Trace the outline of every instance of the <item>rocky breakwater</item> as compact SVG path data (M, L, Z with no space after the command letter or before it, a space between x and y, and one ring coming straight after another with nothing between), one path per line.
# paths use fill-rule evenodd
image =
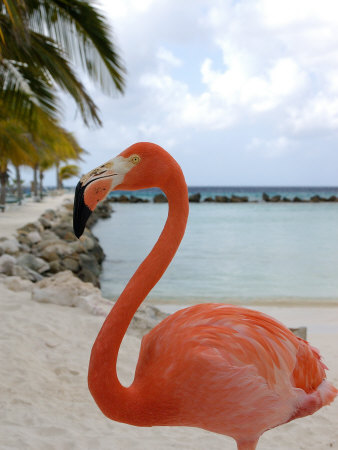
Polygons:
M97 207L90 219L82 237L79 241L74 235L72 224L73 204L69 202L64 204L58 211L48 210L44 212L36 222L30 223L18 229L16 237L11 239L0 238L0 273L9 276L17 276L35 283L40 281L57 273L69 270L77 277L86 282L90 282L95 286L99 286L99 277L101 270L101 266L105 256L102 248L90 228L96 223L98 219L110 217L112 210L110 203L104 202Z
M305 203L309 203L310 202L314 203L325 202L338 202L338 197L333 195L327 198L316 195L313 196L309 199L299 198L301 197L296 196L291 199L287 197L283 197L280 195L269 196L265 191L262 195L262 200L265 202L269 202L273 203L284 202Z

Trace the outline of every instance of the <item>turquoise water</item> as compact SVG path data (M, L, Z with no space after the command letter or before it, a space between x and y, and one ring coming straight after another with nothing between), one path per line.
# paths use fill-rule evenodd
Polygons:
M176 256L161 280L150 294L150 298L185 304L195 302L226 301L248 303L257 301L268 302L286 301L297 302L338 302L338 203L308 203L270 203L234 204L200 203L190 205L190 215L185 236ZM113 204L115 212L110 219L100 221L93 230L100 240L106 254L101 281L102 293L109 298L117 298L129 279L152 247L161 231L167 217L167 204Z

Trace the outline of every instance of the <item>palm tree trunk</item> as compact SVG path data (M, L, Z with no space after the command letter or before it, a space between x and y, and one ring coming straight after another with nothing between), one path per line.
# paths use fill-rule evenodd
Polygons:
M40 179L39 186L39 194L41 201L43 197L43 179L44 175L43 172L39 166L39 181Z
M21 205L22 201L22 183L20 171L20 167L19 166L15 166L16 173L17 187L17 192L18 204Z
M5 205L6 198L6 194L7 176L7 170L1 171L0 172L0 182L1 186L0 193L0 203L1 205Z
M35 165L33 168L33 177L34 175L33 182L33 191L34 197L37 197L38 195L38 183L37 179L38 165Z

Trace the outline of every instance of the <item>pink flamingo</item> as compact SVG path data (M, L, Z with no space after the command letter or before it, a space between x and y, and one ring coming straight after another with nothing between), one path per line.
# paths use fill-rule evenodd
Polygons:
M178 311L164 320L143 338L134 380L128 389L121 385L117 377L116 363L120 345L132 318L139 306L163 274L174 256L185 232L189 206L187 187L180 166L164 149L152 143L137 143L123 151L120 155L82 177L77 187L74 205L74 230L77 237L81 237L87 219L98 203L112 190L134 190L153 187L160 187L168 198L169 212L165 226L153 249L134 274L107 317L92 348L88 377L89 389L101 411L110 419L138 426L175 425L196 427L230 436L235 439L239 450L254 450L261 435L267 430L297 418L309 415L333 401L338 392L326 379L324 365L317 350L305 341L297 337L278 321L262 313L241 307L221 304L201 304Z

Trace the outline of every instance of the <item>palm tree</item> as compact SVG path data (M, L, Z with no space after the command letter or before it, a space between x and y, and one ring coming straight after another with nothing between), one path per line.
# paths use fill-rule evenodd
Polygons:
M116 90L122 93L124 86L124 69L111 38L111 31L106 20L90 2L85 0L0 0L0 99L6 108L6 112L30 120L38 107L48 113L50 117L57 117L59 111L58 98L55 92L55 84L72 96L78 106L84 121L88 125L90 120L97 124L101 124L97 107L70 66L79 67L108 94Z
M29 164L30 160L35 157L36 150L27 137L26 131L21 124L13 120L0 121L0 181L1 185L0 196L0 204L4 205L6 196L6 187L8 179L8 166L10 162L17 168L23 164ZM20 181L20 174L18 178L18 168L17 170L17 177Z
M77 165L73 164L69 164L60 168L59 173L59 177L61 181L61 186L63 183L63 181L69 179L73 177L78 177L80 172L79 168Z
M78 143L73 135L62 127L55 121L51 121L45 114L40 111L38 115L38 119L35 129L29 134L29 138L36 151L35 158L31 158L30 165L33 169L34 175L34 195L38 196L38 172L40 180L40 197L42 189L43 172L55 165L57 169L57 188L61 189L61 182L59 176L59 166L60 162L65 162L70 159L77 160L81 160L81 156L86 152Z

